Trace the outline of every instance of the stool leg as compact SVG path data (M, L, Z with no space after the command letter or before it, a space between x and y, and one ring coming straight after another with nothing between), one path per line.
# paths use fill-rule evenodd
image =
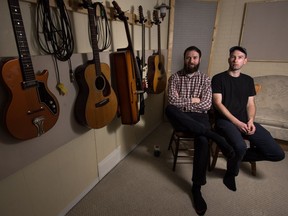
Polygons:
M251 166L251 172L253 176L256 176L256 162L252 161L254 162L250 162Z
M212 151L212 162L210 166L210 171L211 171L215 168L217 160L219 155L220 148L219 150L219 148L216 144L215 152L213 153ZM212 146L211 147L212 149Z
M174 160L173 167L173 171L175 171L176 167L177 160L179 148L179 143L180 141L178 136L177 139L175 141L175 147Z
M172 136L171 136L168 148L169 151L171 149L172 141L173 143L175 131L173 131Z

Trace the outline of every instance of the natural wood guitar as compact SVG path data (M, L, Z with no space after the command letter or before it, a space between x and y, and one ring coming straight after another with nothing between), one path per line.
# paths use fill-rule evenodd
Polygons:
M131 39L128 25L127 18L124 13L119 6L116 1L112 1L112 3L116 12L115 16L124 22L125 29L128 42L128 47L119 49L115 52L110 54L111 65L113 66L113 70L115 73L116 78L115 82L117 87L117 93L119 101L120 112L122 124L134 124L138 122L140 118L139 114L138 105L138 94L143 94L142 82L138 65L135 57ZM140 105L143 104L140 100ZM142 101L144 102L144 98Z
M116 114L118 104L116 95L110 83L111 78L110 75L110 69L108 65L100 62L99 50L98 45L97 37L96 20L96 14L95 3L91 3L91 1L84 0L83 3L84 8L87 8L88 12L89 24L91 33L91 37L93 53L93 60L86 63L77 67L75 71L75 78L79 87L79 89L75 104L75 109L74 109L76 118L79 123L90 128L98 129L105 126L111 122L114 118Z
M158 52L148 57L148 70L147 74L148 84L148 93L151 93L158 94L164 91L166 87L167 81L167 76L165 71L164 62L164 57L161 53L161 38L160 23L161 23L159 19L158 10L154 10L153 13L153 22L156 26L157 24L158 40Z
M2 62L1 71L1 79L8 92L8 102L4 113L5 117L4 117L6 126L11 135L18 139L25 140L41 136L55 125L58 119L59 113L59 107L57 99L47 87L48 72L46 69L40 74L35 75L29 50L18 0L8 0L9 9L19 55L19 59L14 59Z

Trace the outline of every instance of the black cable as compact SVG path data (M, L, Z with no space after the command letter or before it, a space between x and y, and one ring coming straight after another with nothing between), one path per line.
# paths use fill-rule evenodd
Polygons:
M49 0L38 0L37 5L37 15L36 19L37 27L37 39L39 44L41 48L45 53L55 55L56 58L61 61L67 61L72 56L74 49L74 40L71 27L71 23L63 0L57 0L57 9L54 14L53 18L51 15Z
M70 59L73 53L74 49L74 40L72 32L71 23L63 0L57 0L57 9L53 11L53 17L51 14L49 0L38 0L37 5L37 14L36 18L37 28L37 39L38 43L43 51L47 54L51 54L56 59L53 59L55 64L56 69L57 87L60 91L61 94L65 94L65 90L63 84L60 83L60 76L57 61L57 59L61 61L68 61L69 65L70 80L74 81L73 71Z
M96 18L97 37L98 47L100 52L110 47L111 43L111 29L108 20L105 8L102 3L98 2L95 2L94 5L95 9L95 13L97 13L97 6L99 9L100 14L95 14Z

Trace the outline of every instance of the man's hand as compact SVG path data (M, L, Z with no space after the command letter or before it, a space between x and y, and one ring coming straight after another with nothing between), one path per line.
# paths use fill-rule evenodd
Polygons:
M247 124L247 135L251 135L255 133L256 129L255 125L254 125L253 121L248 121Z
M195 104L200 103L200 98L192 98L192 104L197 103Z

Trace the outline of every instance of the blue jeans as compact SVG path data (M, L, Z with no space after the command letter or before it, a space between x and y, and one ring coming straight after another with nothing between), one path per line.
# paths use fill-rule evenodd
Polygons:
M207 113L182 112L175 106L171 105L167 105L165 112L167 117L169 121L175 130L180 131L184 131L195 133L194 149L193 166L193 170L192 179L193 183L198 185L202 185L206 184L206 172L208 163L209 151L209 143L207 137L204 136L204 134L210 127L209 117Z
M254 122L256 129L255 133L252 135L248 135L241 133L239 129L235 125L229 121L224 119L216 119L216 131L220 134L225 137L229 144L231 144L234 149L235 153L235 157L227 161L227 172L233 175L237 176L239 172L239 169L241 161L264 161L262 160L271 161L280 161L285 158L285 154L281 147L279 146L269 132L262 126L258 123ZM250 144L252 147L247 149L247 146L244 139L249 140Z

